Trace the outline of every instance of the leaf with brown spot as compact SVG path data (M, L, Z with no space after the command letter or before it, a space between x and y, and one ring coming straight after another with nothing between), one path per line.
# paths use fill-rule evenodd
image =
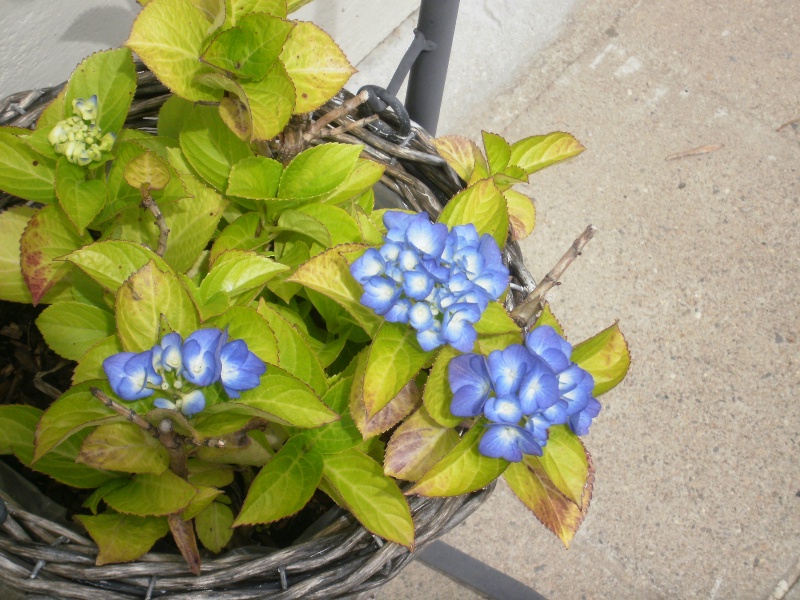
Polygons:
M416 383L412 380L403 387L395 397L371 418L368 418L367 410L364 403L363 394L351 394L350 410L355 423L365 440L388 430L421 405L421 395Z
M509 222L512 240L518 241L528 237L532 232L534 228L536 220L536 212L532 199L525 195L514 190L506 190L503 194L506 201L509 217Z
M630 352L626 341L617 323L613 325L574 347L571 360L587 371L593 376L595 385L593 395L598 396L610 390L623 380L628 371L631 360Z
M177 546L188 565L192 573L199 576L201 573L201 560L192 521L184 521L179 514L169 514L168 519L169 527Z
M592 494L594 478L591 460L587 453L589 464L588 477L584 491L582 508L578 506L558 490L546 473L537 457L526 457L521 463L512 463L504 473L504 478L517 497L532 511L539 521L554 533L563 543L568 548L588 510Z
M458 443L460 438L453 428L440 425L430 416L425 408L421 407L418 411L403 422L393 434L387 446L384 462L384 474L400 479L415 481L422 477L427 471Z
M20 243L22 275L32 295L33 305L37 304L48 290L67 274L72 267L71 263L55 260L93 242L88 234L80 235L58 205L50 205L43 208L31 218L22 235Z

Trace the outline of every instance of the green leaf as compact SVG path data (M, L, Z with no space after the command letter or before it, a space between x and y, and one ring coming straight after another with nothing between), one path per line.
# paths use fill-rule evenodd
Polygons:
M124 170L124 180L131 186L140 190L143 186L150 190L159 190L165 188L171 177L171 170L167 161L159 157L155 152L150 151L146 151L126 164Z
M91 238L87 235L79 235L62 210L55 204L43 208L31 218L21 237L20 245L22 274L31 293L34 305L38 303L49 289L65 276L72 267L69 263L55 260L68 254L84 245L91 243Z
M61 207L78 231L82 233L104 206L106 199L106 188L104 179L96 179L86 180L87 170L71 163L64 156L58 160L56 167L56 193Z
M550 479L537 458L531 457L521 462L510 464L503 476L513 492L536 516L542 524L555 533L567 548L584 518L589 505L593 481L590 480L587 485L583 508L579 507L560 492Z
M227 465L222 465L193 458L188 460L188 481L194 485L199 485L220 488L224 487L232 483L234 479L234 472L233 468Z
M318 428L305 431L302 434L309 444L313 444L314 449L322 454L336 453L353 447L361 443L363 439L355 424L348 408L351 388L353 381L353 377L347 377L336 382L328 391L322 399L327 406L341 416L339 420L322 426Z
M296 212L302 213L314 218L324 226L330 237L330 245L336 246L341 244L354 243L358 243L363 241L360 229L356 220L340 207L331 205L314 203L299 207Z
M491 175L502 172L508 165L511 154L511 150L509 144L499 135L484 131L482 131L483 144L488 161Z
M211 71L211 67L200 62L199 58L205 46L209 23L201 12L187 0L153 0L146 5L134 22L130 37L125 44L135 52L162 83L179 96L191 101L214 101L219 99L222 94L198 83L195 79L197 75Z
M395 481L384 475L381 465L355 447L342 452L323 456L324 463L322 489L343 503L345 508L351 512L369 531L386 539L410 548L414 545L414 526L408 505Z
M536 217L535 207L531 198L521 193L514 190L506 190L503 194L506 202L509 218L509 222L511 239L515 241L521 240L529 236L535 227Z
M400 479L415 481L419 479L457 444L460 438L453 428L441 425L430 416L425 408L421 408L402 423L394 432L387 446L384 464L384 474Z
M437 151L465 182L470 182L476 172L479 178L489 176L489 170L485 160L477 145L471 140L462 136L453 135L440 137L433 140L433 144Z
M492 180L488 179L479 181L456 195L448 202L437 221L446 224L451 228L457 225L474 224L479 234L488 233L494 237L500 247L504 246L508 232L509 223L505 198Z
M262 13L253 13L237 19L234 27L222 31L215 36L201 57L203 61L240 77L248 79L261 79L266 76L270 68L276 61L290 32L294 26L294 23Z
M263 199L276 197L278 186L283 169L282 164L276 160L260 156L246 158L235 164L231 170L226 194L251 199Z
M96 94L98 101L98 117L96 123L103 133L111 132L116 133L121 129L127 117L130 105L136 89L137 76L130 49L125 48L96 52L84 60L73 72L67 84L63 107L63 119L73 116L73 101L77 99L87 99Z
M197 515L194 522L196 531L198 538L205 548L218 553L227 545L233 534L231 527L234 520L234 515L229 507L219 502L215 501Z
M297 91L297 103L294 110L296 114L308 112L317 108L326 102L336 94L356 71L349 62L339 47L327 34L311 22L299 22L289 35L280 57Z
M360 303L360 298L363 293L363 289L351 275L348 262L341 253L362 250L366 246L356 245L344 245L331 249L316 256L297 269L287 280L302 285L318 292L333 300L345 309L370 336L374 336L383 322L382 318Z
M340 416L329 409L317 396L308 385L284 370L273 365L268 365L266 374L261 377L261 384L256 388L241 392L241 397L233 401L238 404L255 408L274 416L283 423L302 428L313 428L338 420Z
M369 159L359 158L345 180L332 192L324 196L320 201L329 204L340 204L356 197L371 189L381 178L385 170L386 166Z
M610 390L623 380L629 369L631 358L627 343L616 322L611 326L574 347L571 360L587 371L593 376L595 384L593 392L593 396L598 396Z
M196 105L192 110L180 134L180 148L191 166L200 176L217 190L224 193L227 189L231 167L243 159L253 155L248 145L237 137L222 120L217 109L212 106Z
M166 535L169 530L167 519L163 517L139 517L108 512L97 516L79 515L75 517L86 529L99 548L96 565L101 565L133 561L149 551L156 541Z
M257 81L246 81L239 82L246 95L252 119L252 134L253 140L270 140L281 132L288 123L294 111L296 98L295 88L281 61L276 61L265 78Z
M278 191L278 198L315 198L331 192L344 182L355 166L363 146L359 145L334 143L327 143L306 150L297 155L287 166L282 175Z
M99 487L120 476L112 472L98 470L92 467L75 462L83 441L89 433L88 428L76 433L61 443L53 450L33 463L31 450L27 447L24 452L19 447L16 453L21 462L34 470L45 474L59 482L72 487L82 489L90 489Z
M33 150L30 146L7 130L0 128L0 190L22 199L40 202L47 204L55 202L55 167L54 163Z
M73 374L72 381L73 385L94 379L101 379L105 377L102 367L102 363L104 359L112 355L123 351L122 347L116 335L112 335L101 340L90 348L78 359L78 363Z
M128 479L120 477L120 478L113 479L97 488L81 505L90 509L95 516L97 513L98 507L100 502L108 492L119 487L126 485Z
M136 425L122 422L99 426L84 439L77 461L99 469L132 473L147 473L160 474L169 467L169 458L166 448L156 439Z
M563 329L560 323L552 312L549 303L545 302L543 309L536 321L533 328L545 325L552 326L560 336L565 337Z
M0 455L15 454L21 449L23 454L28 453L32 455L34 443L34 432L42 411L34 407L26 405L12 405L2 404L0 408L0 430L3 434L0 438Z
M327 377L318 359L296 327L288 322L271 306L262 300L259 301L258 313L265 318L274 333L279 344L279 355L278 366L307 384L317 394L321 396L327 391Z
M390 402L411 379L415 377L428 360L434 356L434 352L423 352L416 340L416 332L405 324L384 322L377 332L369 352L363 383L363 402L369 418L373 417Z
M263 227L260 215L256 213L245 213L237 218L220 233L214 242L209 255L209 263L213 266L217 259L225 252L232 249L247 250L254 250L266 244L270 238L270 231Z
M514 332L490 335L479 336L476 345L476 352L487 357L493 350L503 350L513 344L519 344L523 343L522 331L518 331Z
M56 303L46 308L35 321L49 347L62 357L72 360L78 360L90 348L99 341L113 334L115 328L113 314L105 310L81 302L69 301Z
M127 484L111 491L105 496L104 500L108 506L120 513L142 516L162 516L178 512L188 505L197 492L196 488L169 470L157 475L150 473L138 474Z
M234 526L250 524L267 523L292 515L302 509L311 498L320 482L323 471L323 459L319 452L305 447L305 440L301 437L290 438L268 464L263 467L252 483L241 510L235 521Z
M167 264L151 250L137 243L119 240L107 240L93 243L77 250L65 257L70 262L77 266L95 281L109 291L115 294L126 280L151 261L160 269L164 271L169 271Z
M315 242L325 248L331 247L331 235L327 228L319 221L313 217L302 212L292 209L288 209L281 212L278 222L278 227L287 232L292 232L310 238L312 245Z
M554 132L546 135L534 136L520 140L511 145L511 155L509 163L523 169L528 175L543 168L576 155L586 149L571 134L562 132Z
M286 0L225 0L225 10L226 16L223 28L235 26L239 20L246 15L256 12L276 16L274 17L285 18L287 14Z
M280 272L288 270L286 266L254 252L239 250L229 250L218 257L213 268L203 281L199 288L201 300L208 300L217 293L222 292L231 297L248 290L260 287Z
M212 502L222 494L222 490L212 487L192 483L198 491L190 502L181 512L181 519L186 522L194 518L212 504Z
M46 454L75 434L85 428L96 425L122 421L123 418L94 397L90 391L90 387L99 387L105 394L113 396L107 382L95 380L76 385L69 389L54 402L42 416L36 430L36 446L32 461L38 461ZM139 406L139 402L128 405Z
M66 88L62 87L56 97L46 105L36 122L35 128L37 131L44 129L48 130L63 119L63 109L64 99L66 92Z
M589 482L590 477L593 470L588 453L578 436L566 425L557 425L549 427L547 444L543 447L543 456L538 459L545 472L557 489L579 507L581 507L585 489Z
M515 333L520 331L519 327L508 314L501 303L493 301L488 304L486 309L479 320L475 325L476 332L480 335L493 335L507 333Z
M271 447L263 432L259 431L249 431L247 435L248 444L241 447L232 447L218 448L204 447L198 448L195 455L202 460L223 464L230 464L237 467L248 466L260 467L269 461L273 454Z
M158 136L171 138L177 141L181 130L193 107L193 103L179 96L172 95L162 105L158 112L157 129Z
M189 295L175 276L168 272L160 270L152 260L126 280L119 290L115 305L118 334L123 347L128 351L139 352L151 349L159 340L159 329L161 314L165 317L171 328L185 338L199 328L199 320L196 309Z
M462 495L482 488L501 475L509 465L507 460L485 457L479 453L478 446L484 430L480 420L462 438L457 445L430 469L406 494L441 497Z
M279 355L278 342L275 335L266 320L254 309L244 307L236 306L230 308L210 321L210 324L221 329L227 328L229 336L233 339L242 339L247 343L248 349L266 363L277 364Z
M20 239L31 217L36 214L36 209L23 205L16 205L0 213L0 247L4 248L0 256L0 300L30 303L32 298L22 274L20 263Z
M447 344L439 353L434 363L424 388L423 401L428 414L440 425L451 428L462 422L463 418L454 416L450 410L453 394L449 385L448 370L450 361L461 353Z

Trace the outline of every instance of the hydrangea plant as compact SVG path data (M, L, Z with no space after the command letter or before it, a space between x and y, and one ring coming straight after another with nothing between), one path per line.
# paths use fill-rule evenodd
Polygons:
M98 564L135 560L169 532L194 572L200 573L198 542L212 553L249 541L256 532L301 510L319 490L354 515L370 532L411 548L415 533L406 495L455 496L478 490L500 476L543 523L568 545L588 509L594 476L590 455L580 439L601 409L597 398L620 382L629 368L628 348L616 324L573 347L541 296L508 314L504 304L511 292L504 246L532 233L535 217L532 200L513 188L535 172L584 150L570 134L557 132L509 143L493 133L483 134L483 149L459 136L438 138L434 146L465 183L439 215L375 208L373 189L387 166L364 155L359 145L325 141L328 125L313 114L343 87L353 70L337 45L317 26L289 18L298 0L149 0L137 18L125 47L92 55L80 64L56 99L44 110L34 130L0 127L0 189L23 200L0 214L0 300L46 305L36 322L51 350L75 363L72 385L44 411L24 405L0 405L0 451L63 483L84 491L86 513L76 517L99 546ZM174 95L161 106L154 131L125 127L137 82L132 50ZM336 110L342 118L364 98L357 97Z

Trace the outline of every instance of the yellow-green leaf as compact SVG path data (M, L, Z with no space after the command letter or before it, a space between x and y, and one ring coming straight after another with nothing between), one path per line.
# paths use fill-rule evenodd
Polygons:
M130 37L125 44L134 51L157 76L160 81L178 95L192 101L216 101L222 96L221 92L198 83L195 79L197 75L211 71L211 67L202 63L199 59L204 48L209 25L204 15L188 0L150 0L134 21Z
M169 458L166 448L150 434L145 432L137 425L122 422L102 425L89 434L83 442L77 461L99 469L132 473L147 473L160 474L169 467Z
M196 488L169 470L157 475L149 473L135 475L129 483L111 491L104 497L104 501L117 512L142 516L161 516L179 512L188 505L197 492Z
M446 224L451 228L457 225L474 224L479 234L488 233L494 237L500 247L504 246L508 232L509 222L505 199L503 195L491 179L484 179L461 191L448 202L437 221Z
M86 529L99 548L99 553L96 559L96 565L101 566L107 564L133 561L149 551L156 541L166 535L169 530L167 519L163 517L142 517L108 512L97 516L79 515L75 517Z
M580 153L586 148L570 134L562 132L554 132L546 135L534 136L520 140L511 145L511 154L509 163L521 168L529 175L534 172L553 164L564 160Z
M506 190L503 194L506 202L509 218L509 223L511 239L516 241L521 240L529 236L535 227L536 217L535 207L532 200L526 195L514 190Z
M299 22L290 34L283 48L280 57L297 92L297 100L294 110L296 114L308 112L317 108L334 96L344 85L355 71L339 47L327 34L311 22Z
M574 347L571 360L587 371L593 376L595 384L593 395L598 396L610 390L623 380L629 369L631 358L627 343L617 323L611 326L585 341Z
M442 426L431 417L425 408L421 407L418 411L405 420L395 431L387 445L384 466L385 474L400 479L415 481L422 477L427 471L458 443L459 437L456 431L451 427Z

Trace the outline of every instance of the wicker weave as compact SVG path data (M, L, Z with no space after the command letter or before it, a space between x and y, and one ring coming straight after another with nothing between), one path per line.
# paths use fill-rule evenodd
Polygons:
M241 600L253 598L300 599L357 597L394 577L415 555L406 548L373 536L350 515L336 508L326 517L333 522L306 541L282 550L255 547L239 548L216 557L204 556L202 576L193 576L180 554L146 554L133 563L95 566L96 544L73 528L23 510L0 488L0 495L8 501L9 516L0 529L0 583L27 593L64 598L107 599L152 598ZM436 217L446 202L465 185L435 150L428 133L414 124L411 137L398 144L396 135L383 135L398 123L391 113L380 116L383 120L335 134L331 128L352 125L356 119L348 114L335 120L317 141L333 141L365 145L365 154L386 166L382 190L376 190L377 201L387 207L395 202ZM416 527L416 551L456 526L483 503L491 492L495 484L467 495L451 498L413 498L408 499ZM170 93L142 64L137 64L139 85L125 126L155 132L157 112ZM0 101L0 124L32 128L42 111L63 86L19 93ZM516 291L508 294L507 304L509 309L536 285L522 262L519 246L509 241L503 254L516 280ZM351 95L345 91L314 113L316 119L337 107ZM0 192L0 210L20 200Z

